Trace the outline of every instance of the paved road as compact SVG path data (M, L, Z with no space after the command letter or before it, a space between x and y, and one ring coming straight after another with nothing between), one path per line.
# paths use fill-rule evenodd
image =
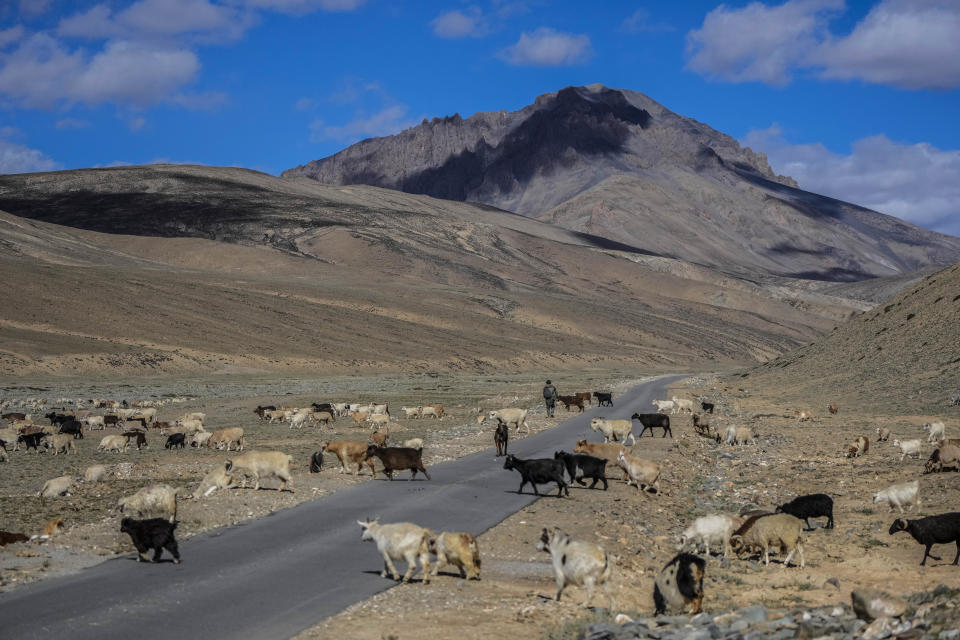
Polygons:
M132 555L110 560L70 576L27 585L0 596L0 638L22 640L60 638L101 640L105 638L170 639L288 638L351 605L389 588L395 583L378 576L383 564L372 543L361 543L356 520L380 514L382 522L412 521L435 530L469 531L477 536L535 500L533 494L516 495L520 474L504 471L492 448L458 459L429 467L433 481L373 481L244 524L197 536L180 545L183 563L137 564ZM674 377L642 384L617 399L614 408L592 409L547 431L510 443L510 452L522 457L550 457L557 448L571 448L576 439L588 435L590 417L627 418L635 411L649 412L652 399L665 397L664 388ZM578 499L581 492L572 492L570 499Z

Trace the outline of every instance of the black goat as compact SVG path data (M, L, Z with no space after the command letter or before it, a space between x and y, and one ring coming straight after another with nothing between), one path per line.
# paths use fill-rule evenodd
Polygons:
M322 468L323 459L323 455L322 451L317 451L312 454L310 460L309 469L311 473L319 473Z
M517 493L521 493L524 486L528 483L532 485L535 495L540 495L536 485L551 482L556 482L558 486L558 497L562 497L564 490L569 497L569 488L564 479L564 466L562 461L555 459L519 459L512 455L507 455L503 469L520 471L522 481Z
M941 559L929 553L932 545L956 542L957 546L957 553L952 564L957 566L960 559L960 512L951 512L912 520L896 519L892 524L889 531L890 536L899 531L906 531L919 543L925 546L925 553L920 566L924 566L928 556L936 560Z
M613 394L610 392L598 392L593 392L593 396L597 398L598 406L613 406L612 397Z
M712 414L714 413L715 404L707 402L701 402L701 405L704 412Z
M499 423L496 428L494 435L494 441L497 451L496 457L504 456L507 455L507 451L509 435L509 429L506 423Z
M165 446L166 449L180 448L183 449L185 445L185 435L182 433L175 433L168 436Z
M35 449L39 454L39 446L42 440L47 435L41 432L36 432L38 433L24 434L19 435L17 441L17 448L21 442L25 445L25 449L27 452L31 448Z
M604 491L609 487L605 475L606 459L599 458L585 454L572 454L561 450L554 453L554 459L562 461L565 466L571 480L576 482L582 486L586 486L583 478L591 478L593 482L589 488L594 489L598 482L602 482Z
M834 503L832 498L826 494L812 494L798 497L787 503L781 505L776 508L776 513L787 513L805 521L808 532L812 529L808 518L826 517L828 520L825 528L830 529L834 528L833 509Z
M75 439L83 439L83 424L75 419L71 418L69 420L62 422L57 433L64 434L72 434Z
M159 561L163 549L167 549L173 557L173 563L180 564L180 556L177 543L174 537L174 531L177 526L176 522L172 523L163 518L156 518L141 520L136 520L125 516L121 521L120 531L129 535L138 552L137 561L143 561L143 554L153 548L154 555L151 561L155 563Z
M639 420L643 426L639 437L643 437L644 432L648 429L651 431L651 437L654 437L654 428L663 428L663 438L669 433L670 437L673 438L669 415L658 413L647 414L635 413L631 416L631 420Z

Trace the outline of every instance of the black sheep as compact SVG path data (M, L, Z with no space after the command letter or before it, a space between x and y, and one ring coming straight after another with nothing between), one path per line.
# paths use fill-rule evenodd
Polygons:
M173 556L173 562L179 564L180 556L177 543L174 537L174 532L176 524L162 518L156 518L141 520L126 517L122 519L120 531L129 535L138 552L137 561L143 561L143 554L150 549L154 549L153 563L159 562L163 549L167 549Z
M587 486L583 478L591 478L593 481L589 488L592 489L596 487L597 483L602 481L604 491L609 487L605 475L606 459L599 458L585 454L571 454L564 451L555 452L554 458L563 462L572 481L575 481L582 486Z
M957 547L957 553L952 564L957 566L960 559L960 512L951 512L912 520L896 519L892 524L889 531L890 536L899 531L906 531L919 543L925 546L925 553L920 565L924 566L928 556L936 560L941 559L929 553L931 548L934 544L945 544L956 541Z
M707 402L701 402L701 405L704 412L712 414L714 413L715 404Z
M185 445L185 435L182 433L175 433L168 436L165 446L166 449L171 449L179 447L179 448L183 449Z
M702 610L703 590L703 580L705 572L706 562L702 557L688 553L680 553L667 563L655 581L654 594L655 614L660 615L670 612L696 614Z
M827 517L828 521L825 528L830 529L834 528L833 509L833 501L831 497L825 494L813 494L801 496L776 508L776 513L787 513L805 521L808 532L813 529L809 522L809 518Z
M17 441L16 446L18 447L20 443L24 444L27 451L32 448L39 453L39 446L43 438L47 435L41 432L36 432L38 433L24 434L19 435Z
M309 469L311 473L318 473L322 470L323 455L322 451L317 451L312 454L310 461Z
M522 481L517 493L521 493L524 486L528 483L532 485L535 495L540 495L536 485L554 482L558 485L558 497L562 497L564 490L569 497L569 488L564 479L564 465L560 460L550 459L530 459L526 460L517 458L513 455L507 455L503 469L519 471L522 477Z

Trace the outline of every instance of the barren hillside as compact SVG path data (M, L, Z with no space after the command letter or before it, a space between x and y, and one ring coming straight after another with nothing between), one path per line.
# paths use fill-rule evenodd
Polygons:
M661 257L498 210L369 187L331 187L235 169L153 166L2 177L0 198L63 224L51 224L7 214L0 217L0 271L8 302L0 312L0 369L5 373L135 372L402 369L517 369L626 363L649 367L722 366L765 359L807 341L866 304L791 287L788 281L746 280L703 267Z

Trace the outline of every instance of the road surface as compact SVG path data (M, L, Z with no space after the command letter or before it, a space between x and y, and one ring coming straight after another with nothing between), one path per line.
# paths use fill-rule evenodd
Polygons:
M179 545L183 563L136 563L133 555L115 558L69 576L33 583L0 596L0 638L23 640L133 638L138 640L288 638L349 606L392 587L396 583L378 576L383 562L372 543L360 541L360 529L355 521L379 515L382 522L411 521L436 531L468 531L477 536L536 500L527 485L524 495L515 494L521 479L516 471L505 471L493 448L429 467L433 481L407 481L408 472L401 472L402 481L376 480L262 518L193 537ZM677 378L664 378L639 385L615 400L615 407L595 408L530 437L510 442L509 452L522 458L551 457L556 449L571 450L575 440L595 435L588 429L591 417L628 418L635 411L650 412L652 399L665 397L665 386ZM555 493L555 485L541 485L544 491ZM564 499L578 499L579 491Z

